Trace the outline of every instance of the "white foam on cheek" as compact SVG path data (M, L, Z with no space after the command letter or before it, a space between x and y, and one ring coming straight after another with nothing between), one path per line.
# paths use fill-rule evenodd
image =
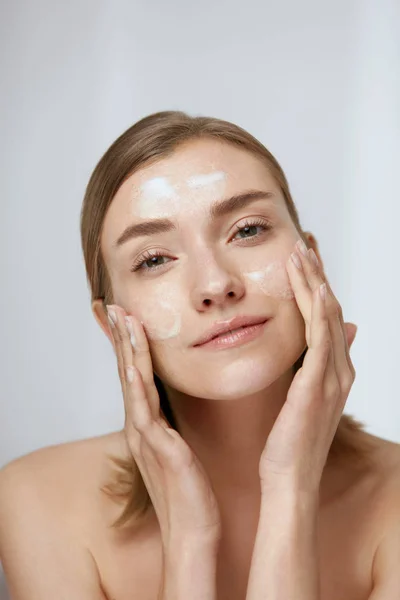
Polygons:
M142 307L141 313L149 338L156 341L169 339L178 336L181 330L181 316L180 312L176 307L178 303L179 294L178 290L175 294L171 292L171 284L167 285L163 285L157 288L156 294L152 300Z
M285 265L279 261L275 261L265 266L267 267L257 270L245 272L242 274L257 285L257 286L264 294L288 300L295 298L286 270Z
M226 173L222 171L218 171L208 174L196 175L192 176L186 180L188 187L195 188L217 183L226 179Z

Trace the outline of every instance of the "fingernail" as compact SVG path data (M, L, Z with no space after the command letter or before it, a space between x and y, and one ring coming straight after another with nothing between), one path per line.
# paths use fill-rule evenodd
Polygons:
M307 253L308 251L307 247L302 239L300 238L297 242L297 246L303 255L307 257Z
M113 328L117 323L117 318L114 310L109 307L109 305L106 306L110 324Z
M291 253L291 258L296 267L300 270L302 270L302 267L301 262L296 252L295 253Z
M130 340L133 347L135 349L137 348L137 344L135 334L134 336L133 324L131 319L129 316L125 316L125 321L127 329L130 335Z

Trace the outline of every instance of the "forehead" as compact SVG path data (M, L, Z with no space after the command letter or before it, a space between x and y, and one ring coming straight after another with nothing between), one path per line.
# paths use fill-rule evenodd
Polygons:
M108 211L103 230L104 251L108 245L107 240L115 239L129 221L140 221L142 217L159 217L161 208L169 212L171 217L187 208L189 213L195 205L201 210L214 200L253 188L275 191L280 196L280 188L261 159L248 151L236 147L231 144L211 139L204 139L187 142L178 147L172 155L145 166L126 179L114 197ZM183 203L168 202L169 195L183 199ZM145 214L143 210L143 201L151 196L152 202L147 202Z
M227 184L237 182L246 184L254 182L256 176L258 181L262 180L266 183L273 180L262 160L249 152L236 147L231 144L211 139L205 139L186 142L177 148L173 154L141 169L132 175L124 184L137 189L145 182L156 177L166 177L172 185L180 185L183 189L187 183L187 179L196 175L205 174L210 174L216 171L224 171L227 175Z

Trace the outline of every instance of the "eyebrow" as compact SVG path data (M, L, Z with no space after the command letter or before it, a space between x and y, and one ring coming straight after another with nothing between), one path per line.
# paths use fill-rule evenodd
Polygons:
M222 200L213 202L209 209L209 218L214 221L245 207L254 202L261 199L270 200L275 197L274 193L269 191L255 190L249 190ZM177 229L175 223L169 219L164 218L162 219L156 219L131 225L126 228L113 245L117 249L129 240L139 237L152 235L172 231Z

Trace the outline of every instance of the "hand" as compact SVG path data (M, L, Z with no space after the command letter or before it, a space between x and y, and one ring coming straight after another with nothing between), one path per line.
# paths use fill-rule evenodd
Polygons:
M172 429L160 412L160 402L158 392L154 382L152 363L147 339L144 329L139 321L116 305L111 305L109 309L109 320L113 337L125 407L125 435L132 455L138 466L151 499L160 525L164 548L175 540L188 537L207 540L219 540L220 532L220 517L218 505L206 473L198 459L176 430ZM115 326L111 316L117 317Z
M288 487L318 493L324 466L348 396L355 378L355 370L349 354L349 349L356 335L356 325L343 323L342 310L319 266L315 265L316 255L310 250L304 255L296 244L295 254L300 261L301 269L297 268L290 257L288 261L287 269L298 306L305 320L307 349L302 367L296 374L289 389L286 400L271 431L260 459L259 472L263 490L267 486L281 484ZM319 290L321 283L326 283L326 305L321 298Z

